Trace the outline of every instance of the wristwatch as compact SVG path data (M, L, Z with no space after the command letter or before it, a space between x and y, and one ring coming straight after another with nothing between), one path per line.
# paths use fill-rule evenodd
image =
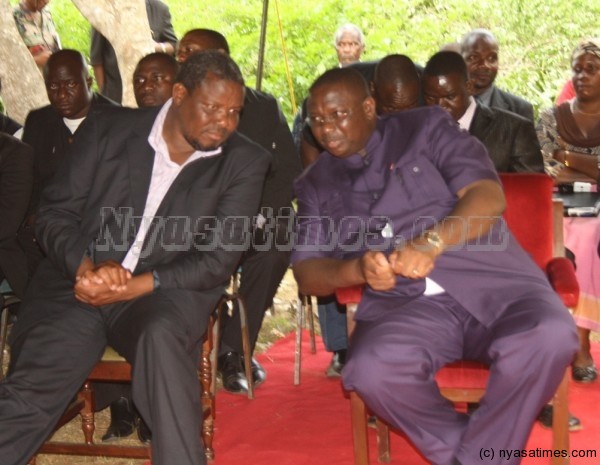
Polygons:
M422 237L427 241L427 243L441 251L444 249L445 244L438 232L431 230L429 230L424 232Z

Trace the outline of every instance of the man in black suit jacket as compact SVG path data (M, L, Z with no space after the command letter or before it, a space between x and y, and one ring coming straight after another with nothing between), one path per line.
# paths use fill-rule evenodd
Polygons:
M272 164L266 179L253 236L252 246L243 255L240 264L241 269L239 294L245 298L251 348L253 352L259 334L265 312L270 307L279 285L289 265L291 246L290 239L293 217L291 202L293 197L292 182L300 172L300 164L291 133L276 99L271 95L246 87L246 96L238 130L247 137L269 151L272 156ZM225 320L221 340L218 365L224 388L230 392L243 394L247 392L248 384L242 368L242 360L240 355L243 351L239 317L239 312L235 312L233 318ZM204 50L216 50L229 55L229 45L225 37L217 31L206 29L194 29L186 33L180 41L177 58L181 64L193 54ZM266 380L266 372L254 358L251 362L254 384L258 385Z
M520 97L497 88L494 83L498 70L498 42L490 31L485 29L475 29L464 36L461 42L461 53L467 64L469 77L473 84L473 95L484 104L490 107L503 109L520 115L529 120L533 121L533 106L528 102Z
M34 152L34 179L33 190L27 214L27 220L19 231L19 241L26 251L30 275L34 273L43 256L33 235L33 224L42 191L52 178L62 162L70 146L88 126L87 116L101 105L117 105L101 95L92 92L92 82L85 59L81 53L74 50L64 49L53 54L49 59L44 70L44 79L50 104L44 107L31 111L26 118L23 136L23 141L32 147Z
M541 151L532 122L516 114L487 106L475 101L472 96L474 83L468 77L465 63L461 56L455 52L443 51L432 56L425 67L423 79L423 91L427 105L439 105L450 113L460 126L479 139L484 145L498 172L544 172Z
M0 454L4 465L21 465L38 449L109 343L132 364L134 402L153 434L152 459L155 465L204 465L206 461L199 438L202 412L197 377L197 363L209 316L221 296L245 246L252 216L256 213L270 157L267 152L235 131L243 104L244 82L237 65L223 53L208 52L195 55L181 68L174 86L172 101L158 111L103 107L90 118L90 127L76 140L56 175L44 191L36 223L36 235L47 254L30 285L11 336L11 361L7 380L0 385Z
M24 293L28 278L26 255L17 242L16 233L24 218L30 197L32 186L33 155L30 147L10 135L0 132L0 282L6 279L16 295L22 298Z

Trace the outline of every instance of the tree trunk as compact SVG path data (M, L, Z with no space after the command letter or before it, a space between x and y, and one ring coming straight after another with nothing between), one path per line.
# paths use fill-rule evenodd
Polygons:
M136 65L142 57L154 51L154 45L145 7L145 0L72 0L75 5L94 28L107 38L115 50L123 86L123 105L132 107L136 106L132 85L132 76Z
M25 45L19 33L13 18L11 5L8 0L0 0L0 77L2 81L2 95L8 115L22 124L30 110L48 104L47 94L42 76L29 51Z

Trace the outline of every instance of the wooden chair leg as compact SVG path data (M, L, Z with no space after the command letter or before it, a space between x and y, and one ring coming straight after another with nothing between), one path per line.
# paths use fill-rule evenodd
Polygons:
M302 346L302 332L304 324L304 314L305 310L304 303L304 296L299 295L297 299L296 310L296 327L295 342L294 365L294 385L300 385L301 366Z
M377 417L376 422L377 437L378 457L378 461L382 463L389 463L391 459L390 446L390 434L388 425L379 419Z
M312 301L312 296L305 296L306 307L305 316L307 320L309 329L311 353L315 354L316 352L315 328L314 321L314 315Z
M369 465L369 459L367 413L365 404L356 392L350 392L352 429L354 449L355 465Z
M80 412L81 422L81 426L86 444L94 444L93 437L95 430L94 398L94 393L91 382L86 382L79 394L83 400L83 407Z
M569 441L569 420L568 397L568 386L570 378L570 366L566 371L553 399L553 450L570 450ZM552 465L568 465L570 461L569 457L552 457Z
M238 309L240 316L241 331L244 360L244 366L248 387L248 399L254 399L254 385L251 366L252 356L251 346L249 336L247 313L244 300L240 295L236 295L236 299L238 303Z
M201 432L202 440L204 447L207 460L213 460L215 455L213 446L214 432L215 402L215 398L213 388L213 374L215 374L211 360L215 355L218 350L213 337L213 327L220 325L218 319L211 316L209 322L209 326L206 339L203 345L202 352L202 357L200 367L201 402L203 414L203 419Z
M6 346L7 335L8 329L8 319L9 313L8 306L4 306L0 311L0 382L4 377L4 372L3 368L4 358L4 353Z

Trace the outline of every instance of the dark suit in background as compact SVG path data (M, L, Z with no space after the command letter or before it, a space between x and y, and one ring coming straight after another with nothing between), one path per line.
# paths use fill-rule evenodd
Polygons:
M272 156L271 166L266 179L261 200L260 209L267 221L267 226L263 228L255 228L253 240L259 247L251 247L243 256L241 262L241 279L239 292L246 300L251 347L254 348L266 309L270 307L278 287L289 265L291 249L288 245L293 216L291 201L293 197L293 181L301 170L300 163L288 124L275 98L268 94L247 87L243 111L238 128L238 131L270 152ZM236 311L233 319L225 323L221 344L221 354L232 352L243 353L242 348L239 315ZM270 245L265 242L270 236L269 231L274 234L274 242Z
M1 113L0 114L0 132L9 134L14 135L18 130L22 128L20 124L13 120L9 117Z
M26 255L17 240L17 231L24 219L30 197L32 186L33 156L31 148L14 137L0 132L0 282L6 278L11 288L17 296L22 297L24 293L28 278Z
M498 172L536 172L543 173L544 169L541 151L534 127L532 122L514 113L495 108L491 108L478 102L469 130L469 132L483 143Z
M249 227L234 218L249 219L257 211L264 178L270 160L267 152L234 131L219 155L197 159L183 168L160 203L133 275L155 270L160 280L160 288L137 299L96 307L76 301L73 290L76 272L86 253L97 263L111 259L121 263L134 240L147 199L155 154L147 139L158 112L105 107L88 116L88 128L72 145L68 156L44 192L36 223L36 234L47 255L33 279L11 335L12 358L7 381L0 385L0 455L4 464L23 464L45 439L108 343L132 364L134 402L153 433L153 464L158 465L196 465L205 463L200 440L201 410L196 368L202 339L209 315L237 265Z
M528 101L520 97L500 89L494 85L493 86L490 98L488 104L488 106L505 110L515 113L533 122L534 118L533 107Z
M80 124L75 133L71 132L58 112L50 105L31 111L26 118L22 141L33 147L34 159L33 173L34 177L33 188L26 218L32 218L38 207L42 190L47 186L62 162L71 145L90 124L87 118ZM34 237L32 224L28 220L19 231L19 241L26 252L28 261L29 273L33 274L43 257ZM107 105L116 107L116 103L98 94L94 94L88 114L88 117L100 107Z

